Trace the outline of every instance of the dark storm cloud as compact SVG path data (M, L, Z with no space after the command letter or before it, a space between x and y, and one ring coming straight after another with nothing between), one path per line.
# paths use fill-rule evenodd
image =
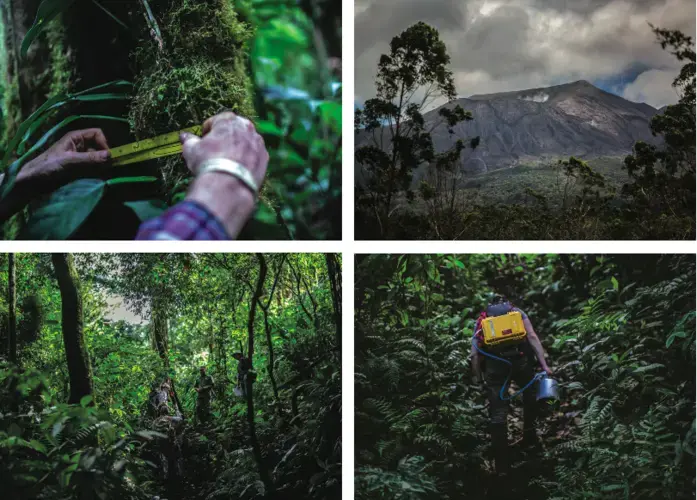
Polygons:
M561 12L572 12L580 14L591 14L600 9L613 2L615 0L534 0L534 5L540 8L555 10ZM660 0L631 0L631 3L638 9L645 9L657 4L665 3Z
M356 0L355 36L356 42L356 93L359 99L372 97L374 90L372 80L380 54L388 51L389 39L417 21L425 21L438 29L449 50L458 90L462 95L495 92L545 86L581 79L592 81L619 81L624 83L612 90L621 95L658 106L673 102L677 99L674 89L662 87L678 73L680 64L658 46L647 22L669 29L679 29L693 37L695 29L695 0L360 0ZM638 67L645 67L646 71L638 75L631 72Z
M529 52L530 17L525 9L514 6L503 6L493 11L489 16L477 19L461 36L453 36L449 34L448 39L452 41L451 57L453 62L453 67L462 67L474 70L484 70L494 78L501 78L512 75L542 70L545 66Z
M357 11L364 5L370 5L364 13L357 13L355 20L355 57L360 56L367 49L379 42L389 42L391 38L418 21L422 21L447 31L460 29L464 23L465 4L460 0L395 0L379 1L357 2Z

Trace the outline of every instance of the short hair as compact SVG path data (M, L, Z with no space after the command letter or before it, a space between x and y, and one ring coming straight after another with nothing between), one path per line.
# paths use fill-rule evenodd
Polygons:
M240 352L236 352L231 355L234 357L238 357L236 356L243 357L243 354Z

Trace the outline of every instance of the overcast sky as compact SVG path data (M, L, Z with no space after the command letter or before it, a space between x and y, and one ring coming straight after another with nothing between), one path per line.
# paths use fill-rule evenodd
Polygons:
M106 318L114 321L118 321L122 320L134 324L142 324L149 320L139 315L128 309L121 296L114 295L107 295L106 299L109 309L106 314Z
M674 57L660 48L647 22L663 28L678 29L695 38L695 0L355 0L355 83L357 104L374 95L374 77L379 56L388 52L391 38L416 22L423 21L437 28L449 51L457 90L460 96L535 88L586 79L599 87L637 102L645 102L657 108L677 102L678 97L671 85L681 66Z

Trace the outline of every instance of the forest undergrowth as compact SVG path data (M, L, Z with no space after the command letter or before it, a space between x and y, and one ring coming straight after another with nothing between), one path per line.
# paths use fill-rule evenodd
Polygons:
M285 255L201 255L173 254L65 256L80 296L79 308L70 307L66 290L57 288L51 255L21 254L0 257L0 284L9 292L0 305L2 321L0 363L0 484L11 499L86 499L173 500L338 498L341 482L341 437L340 316L340 261L337 255L307 254ZM201 416L197 391L200 366L206 367L213 383L209 416ZM163 382L170 384L165 417L151 401ZM252 369L240 384L235 352L252 359ZM71 332L69 319L79 309L80 329Z
M695 256L623 255L522 255L400 256L359 256L356 269L356 493L360 499L501 498L540 499L678 499L695 498ZM503 294L528 314L548 354L548 361L561 388L560 401L541 405L537 431L543 443L541 452L522 449L522 402L519 397L512 403L508 423L513 470L509 482L498 486L488 442L488 407L482 387L472 384L469 358L470 342L475 320L494 292Z

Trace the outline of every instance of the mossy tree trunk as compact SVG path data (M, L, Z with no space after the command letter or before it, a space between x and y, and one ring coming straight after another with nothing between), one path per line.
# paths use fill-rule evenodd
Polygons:
M341 323L342 319L341 302L342 298L341 281L341 272L337 254L325 254L331 288L333 308L336 333L336 341L339 352L341 352L342 336Z
M15 265L15 255L9 252L8 257L8 336L8 355L10 362L17 363L17 349L16 326L16 288Z
M267 497L273 497L274 493L274 487L264 460L261 451L260 445L257 437L254 417L255 415L253 393L253 376L249 373L246 379L247 411L247 418L249 427L250 437L254 455L259 471L260 479L264 483ZM248 357L252 365L250 372L253 370L254 341L254 326L257 304L263 294L263 289L267 271L267 266L263 255L257 254L260 267L255 291L251 299L248 322Z
M92 371L89 356L85 343L83 327L83 312L79 278L74 265L72 255L68 254L52 254L52 260L61 295L62 330L70 383L70 394L68 404L79 404L82 398L93 393L93 386Z
M168 322L166 305L160 300L156 298L152 300L151 307L152 322L151 324L152 342L162 361L170 384L173 398L178 410L182 415L184 414L182 406L176 390L174 381L171 376L170 372L169 353Z

